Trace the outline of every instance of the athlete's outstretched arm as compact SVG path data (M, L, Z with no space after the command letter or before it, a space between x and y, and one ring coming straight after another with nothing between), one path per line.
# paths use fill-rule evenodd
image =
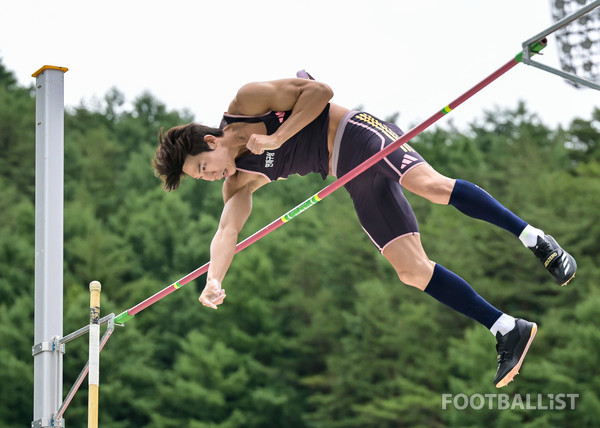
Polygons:
M221 284L232 262L235 252L238 236L252 211L252 193L268 181L265 177L239 172L233 176L226 179L223 185L223 195L225 204L221 216L218 229L212 240L210 248L210 263L207 275L207 283L199 299L203 305L214 309L223 302L226 296L225 290L221 288Z
M294 78L267 82L249 83L241 88L229 106L228 113L232 114L253 115L259 115L271 111L291 111L291 115L279 128L275 133L269 136L265 135L253 134L246 145L254 154L260 154L265 150L277 149L286 141L314 120L323 110L333 95L331 88L324 83L312 80Z

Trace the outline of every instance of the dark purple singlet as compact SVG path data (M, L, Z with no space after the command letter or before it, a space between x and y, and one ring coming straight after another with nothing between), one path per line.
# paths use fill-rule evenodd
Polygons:
M406 172L425 161L413 148L406 144L349 182L344 186L351 196L361 225L376 247L382 252L390 242L407 235L418 234L418 224L411 207L403 194L400 182ZM321 114L312 122L288 140L278 150L266 151L262 155L246 154L236 159L237 170L263 175L272 181L294 174L305 175L312 172L320 173L324 180L329 172L328 128L329 122L329 103ZM403 132L395 125L378 119L364 112L351 111L346 114L338 126L331 156L333 176L340 177L397 139ZM221 127L237 122L266 124L267 135L272 135L292 113L288 112L269 112L259 116L245 116L224 114Z
M321 174L324 180L329 172L329 154L327 140L327 133L329 121L329 103L317 118L288 140L279 148L275 150L268 150L260 155L248 153L236 159L236 168L242 171L262 174L272 181L287 177L292 174L305 175L312 172ZM292 113L288 112L269 112L259 116L245 116L224 114L221 124L221 129L229 124L240 122L249 123L256 123L263 122L267 129L267 135L273 134Z

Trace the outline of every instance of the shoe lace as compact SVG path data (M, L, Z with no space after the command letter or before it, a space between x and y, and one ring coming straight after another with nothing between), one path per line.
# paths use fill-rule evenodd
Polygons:
M502 336L502 338L498 338L498 343L496 344L497 358L497 364L501 364L508 360L512 359L512 357L513 353L504 349L506 345L505 341L504 341Z
M552 252L553 250L549 241L545 240L539 240L535 247L533 247L533 251L537 257L538 256L542 260L546 258L548 254Z
M498 353L497 359L497 363L500 364L504 363L507 360L511 360L512 358L512 352L504 351L502 351Z

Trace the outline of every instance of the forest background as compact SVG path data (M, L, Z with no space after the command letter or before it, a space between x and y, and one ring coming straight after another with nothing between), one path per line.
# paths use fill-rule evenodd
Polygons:
M164 299L115 331L101 355L100 394L100 426L109 428L148 427L228 428L233 427L513 427L593 427L600 421L600 330L599 254L600 250L600 108L564 127L548 127L522 103L513 108L485 112L465 130L458 130L450 121L417 137L411 144L442 173L478 183L524 219L558 238L580 263L577 276L567 287L559 288L535 258L512 234L464 216L451 207L437 206L407 193L419 220L423 243L429 257L466 278L480 294L503 311L538 322L539 332L517 380L498 392L492 384L496 367L495 340L485 328L443 306L416 289L403 285L360 228L348 196L342 189L295 220L237 255L224 285L229 296L217 312L198 304L203 277ZM171 111L150 93L143 93L126 108L124 96L116 87L95 103L68 109L65 116L64 320L65 335L88 323L89 281L98 280L103 284L102 313L121 313L206 262L222 206L221 188L215 183L185 180L178 192L165 193L151 166L159 129L195 120L188 111ZM35 116L35 90L18 84L12 72L0 62L0 327L0 419L7 428L28 426L32 418L33 364ZM240 238L247 237L328 184L315 174L279 182L256 192L253 213ZM442 394L578 395L575 409L442 409ZM87 339L68 343L64 361L64 391L69 389L87 359ZM81 389L64 416L69 427L86 425L87 390Z

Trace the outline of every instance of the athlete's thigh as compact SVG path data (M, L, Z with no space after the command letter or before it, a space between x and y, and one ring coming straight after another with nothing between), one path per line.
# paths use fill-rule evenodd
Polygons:
M381 251L392 241L401 236L418 233L418 224L412 208L402 192L402 188L399 183L372 170L368 170L345 185L353 201L355 210L361 225L376 247Z

